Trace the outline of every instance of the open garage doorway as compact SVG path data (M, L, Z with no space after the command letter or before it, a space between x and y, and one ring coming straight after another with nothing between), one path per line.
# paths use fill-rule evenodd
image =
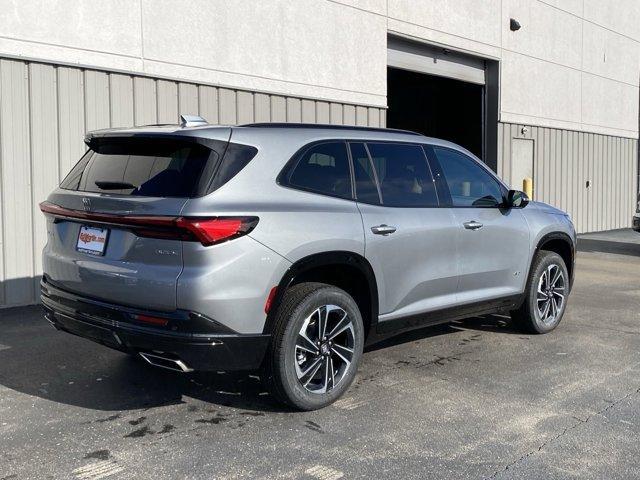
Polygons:
M498 84L498 63L493 61L398 37L388 37L387 99L387 127L411 130L433 137L445 139L463 146L480 158L495 171L497 166Z
M484 86L453 79L388 67L388 101L387 124L388 128L397 128L415 131L426 135L451 141L464 147L479 157L483 158L483 144Z

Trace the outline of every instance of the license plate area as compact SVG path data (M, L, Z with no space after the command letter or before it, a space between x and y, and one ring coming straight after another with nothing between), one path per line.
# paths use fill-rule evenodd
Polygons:
M86 225L82 225L79 232L76 246L76 250L83 253L98 256L103 256L105 252L109 234L109 229Z

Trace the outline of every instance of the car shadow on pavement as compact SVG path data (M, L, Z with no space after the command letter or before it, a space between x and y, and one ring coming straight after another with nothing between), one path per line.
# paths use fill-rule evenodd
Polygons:
M257 376L247 373L199 372L184 374L151 366L139 358L119 352L78 337L56 330L46 322L39 307L26 307L3 310L0 314L0 385L15 391L60 403L96 410L112 411L117 410L134 410L174 404L185 403L185 396L210 403L257 411L282 411L286 409L268 394Z
M257 375L245 372L196 372L184 374L150 366L140 358L122 353L55 329L44 320L40 306L2 310L0 344L0 385L18 392L56 402L94 410L111 411L147 409L167 405L185 403L189 397L212 404L263 412L289 410L270 395ZM507 317L491 315L443 324L403 333L367 347L365 351L374 351L413 341L457 332L461 330L480 330L505 333L519 333L511 328Z

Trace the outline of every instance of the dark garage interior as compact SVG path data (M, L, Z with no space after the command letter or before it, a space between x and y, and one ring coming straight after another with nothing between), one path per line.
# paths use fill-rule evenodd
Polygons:
M448 78L430 75L394 68L388 68L388 100L387 127L411 130L430 136L452 141L468 149L480 158L483 158L483 86Z

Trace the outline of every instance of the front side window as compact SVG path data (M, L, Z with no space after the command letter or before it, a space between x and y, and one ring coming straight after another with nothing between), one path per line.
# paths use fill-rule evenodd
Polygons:
M376 172L382 197L383 205L394 207L438 207L438 200L432 176L428 166L426 158L422 149L419 145L385 143L366 143Z
M350 170L345 142L329 142L314 145L303 152L294 166L283 178L283 183L290 186L327 195L343 198L352 198Z
M433 146L433 149L441 168L451 196L451 202L454 207L497 207L503 204L503 190L499 182L474 160L461 152L447 148Z

